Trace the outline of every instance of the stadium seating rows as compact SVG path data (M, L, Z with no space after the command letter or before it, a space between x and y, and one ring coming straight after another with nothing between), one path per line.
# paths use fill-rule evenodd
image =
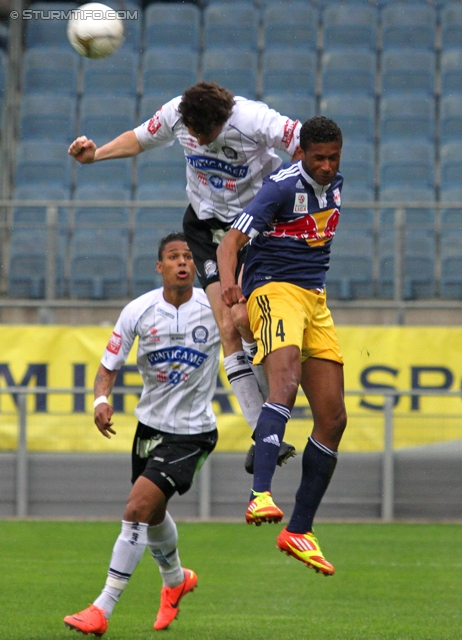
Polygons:
M71 163L66 153L67 145L79 131L101 144L151 116L159 106L201 78L216 81L247 97L261 98L278 111L303 119L320 112L340 123L345 141L341 170L345 176L344 232L339 237L329 280L330 296L345 298L393 295L394 230L386 229L392 209L380 212L380 241L377 245L373 209L350 209L347 202L382 200L433 200L451 195L462 176L462 157L457 140L462 137L462 3L455 0L396 2L388 0L299 1L206 0L201 3L152 3L143 10L139 3L110 0L108 4L137 18L126 20L126 42L116 54L102 61L82 59L69 48L63 21L35 20L27 24L15 189L16 199L137 200L184 200L184 159L178 146L140 156L137 162L128 159L86 167ZM60 230L61 255L71 255L69 272L63 273L64 263L58 255L57 291L75 296L100 297L126 294L127 273L131 276L135 294L154 282L152 247L160 233L152 230L152 221L179 226L183 209L174 207L162 220L162 207L152 206L133 211L128 207L117 212L81 206L71 213L59 209L59 227L71 229L70 236ZM46 238L36 244L29 267L31 279L26 284L24 255L18 238L28 230L23 225L44 225L45 207L14 210L9 289L12 295L43 296ZM412 231L403 239L407 280L403 285L407 297L435 296L435 212L428 210L429 226L420 219L419 240ZM441 242L441 295L462 296L462 275L454 242ZM110 237L120 243L120 264L113 266L119 277L110 283L98 261L106 245L94 219L102 226L112 225ZM35 3L31 8L71 10L77 3ZM0 93L4 84L5 56L0 54ZM441 239L448 236L443 211ZM375 254L379 256L379 275L373 269ZM133 235L126 231L134 223Z

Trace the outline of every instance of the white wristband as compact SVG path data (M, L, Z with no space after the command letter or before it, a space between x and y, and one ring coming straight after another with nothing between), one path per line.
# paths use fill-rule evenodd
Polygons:
M100 397L96 398L93 404L94 409L95 408L99 405L103 403L108 403L108 398L105 396L98 396Z

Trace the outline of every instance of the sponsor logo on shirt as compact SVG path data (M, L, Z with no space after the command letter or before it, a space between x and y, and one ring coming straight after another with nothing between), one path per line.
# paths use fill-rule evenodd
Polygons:
M337 206L341 206L341 197L340 190L337 188L336 187L333 191L333 195L334 201Z
M224 146L223 145L222 150L225 156L229 159L235 160L238 156L237 152L232 148L228 146Z
M113 332L107 345L106 349L111 353L112 353L116 355L119 353L121 345L122 345L122 340L121 335L120 335L115 332Z
M282 141L288 149L292 141L295 129L298 121L294 121L290 119L287 119L284 128Z
M227 179L226 182L226 186L225 184L226 189L234 191L236 191L236 180L234 179Z
M293 237L307 240L310 246L320 246L331 240L334 235L339 220L340 214L337 209L329 210L320 212L315 215L310 214L301 216L293 220L277 222L272 224L273 230L264 232L264 235L278 237Z
M305 193L296 193L295 198L293 212L300 214L308 213L308 195Z
M177 370L172 370L170 371L161 371L157 372L157 381L160 383L168 383L174 386L181 382L187 382L188 378L189 378L189 374L185 372L181 372Z
M205 173L201 172L197 172L197 175L198 179L202 184L207 185L208 185L208 181L207 176Z
M160 363L165 363L176 362L194 367L196 369L201 366L208 357L208 355L197 350L181 346L175 347L168 347L157 350L147 354L147 359L151 365L156 365Z
M222 178L220 176L216 175L212 175L209 179L210 184L216 189L220 189L223 188L224 182Z
M198 170L208 171L219 171L235 178L243 178L247 176L249 166L239 165L235 166L231 164L218 159L202 156L194 156L188 155L186 158L189 165Z
M192 334L193 341L196 343L206 343L208 339L209 333L208 329L204 326L200 325L193 329Z
M162 125L160 118L162 108L162 106L150 120L148 124L148 130L151 135L153 135L159 130Z
M154 327L152 327L149 331L148 343L156 343L160 342L161 338L155 334L159 333L158 332L158 330Z

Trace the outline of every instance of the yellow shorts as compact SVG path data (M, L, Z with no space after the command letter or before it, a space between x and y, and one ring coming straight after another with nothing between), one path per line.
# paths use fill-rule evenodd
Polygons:
M325 291L307 290L289 283L271 282L253 291L247 302L247 306L251 329L257 342L258 350L253 363L258 364L270 353L280 348L293 345L300 349L302 362L311 357L331 360L344 364L330 311L327 307Z

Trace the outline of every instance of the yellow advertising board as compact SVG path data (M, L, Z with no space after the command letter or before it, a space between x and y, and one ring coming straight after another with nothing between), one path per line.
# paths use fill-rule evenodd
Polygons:
M136 421L132 414L138 398L131 388L141 386L141 379L136 370L136 348L132 351L125 367L120 371L117 385L125 389L126 393L113 398L116 434L110 441L100 435L93 424L92 394L74 393L58 394L52 390L74 388L91 388L100 359L111 332L110 328L98 326L2 326L0 333L0 386L32 386L49 387L50 393L28 394L28 445L30 450L63 451L101 451L112 452L129 451ZM370 391L391 388L398 391L411 390L461 391L462 374L462 327L423 327L339 326L337 330L345 361L345 388L354 394L346 397L349 421L341 448L346 451L377 451L383 447L383 395L373 395ZM395 409L395 447L414 447L462 438L462 397L449 397L416 395L411 397L397 393ZM220 436L218 451L244 451L249 447L250 433L234 395L216 394L214 404ZM16 449L18 420L15 396L5 393L0 395L0 450ZM310 410L304 397L299 396L284 438L302 450L312 424ZM219 376L219 388L230 390L222 367Z

